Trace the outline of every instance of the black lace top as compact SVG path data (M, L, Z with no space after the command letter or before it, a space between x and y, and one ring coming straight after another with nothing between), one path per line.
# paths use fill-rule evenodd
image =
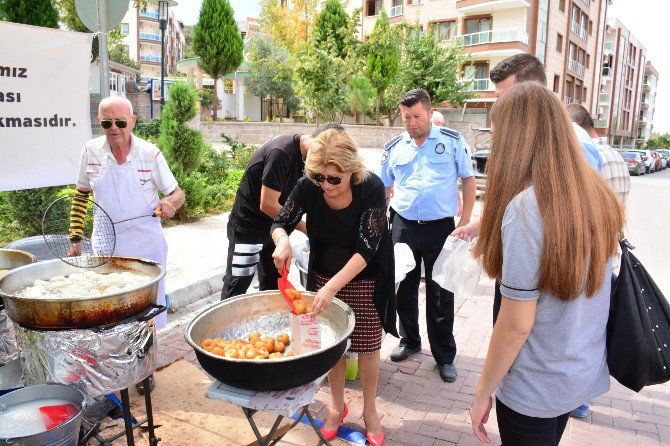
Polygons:
M281 227L290 234L305 213L307 217L307 234L310 240L310 260L308 270L307 290L315 291L315 265L322 274L333 275L338 272L355 253L360 254L369 265L355 279L372 277L376 278L374 302L385 331L397 336L393 248L389 231L385 200L385 189L381 179L372 173L361 185L352 185L352 203L346 208L339 211L333 211L324 200L322 190L306 177L300 179L274 222L271 230ZM328 228L337 231L337 236L346 236L350 240L339 240L334 233L326 233ZM335 216L345 224L340 227L335 228Z

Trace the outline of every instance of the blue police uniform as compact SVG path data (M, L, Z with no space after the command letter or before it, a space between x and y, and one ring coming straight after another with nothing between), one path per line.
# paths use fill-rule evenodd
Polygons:
M443 289L432 280L432 269L448 235L455 229L454 217L457 213L457 177L466 178L474 175L467 145L461 133L433 125L426 139L419 148L407 132L392 139L384 145L380 176L386 187L394 187L394 195L391 201L393 218L392 235L394 243L406 243L413 252L417 267L400 283L397 293L397 308L400 324L401 345L414 349L421 346L418 318L418 289L421 277L421 259L426 269L426 319L431 351L438 365L453 364L456 353L455 339L453 335L454 305L454 294Z
M602 158L597 148L589 134L581 127L577 124L573 122L573 127L578 141L587 160L591 166L599 172L602 171L603 165Z

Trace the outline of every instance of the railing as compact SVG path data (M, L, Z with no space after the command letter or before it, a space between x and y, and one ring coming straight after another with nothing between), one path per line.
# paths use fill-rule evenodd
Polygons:
M597 128L607 128L607 119L600 119L594 121L594 126Z
M610 104L610 97L609 93L600 93L599 98L599 103L604 104Z
M141 12L139 13L140 17L156 19L159 19L159 14L158 10L154 10L156 11L147 11Z
M581 102L581 101L575 98L572 98L568 96L564 96L564 101L565 105L569 105L573 103L578 104L582 103Z
M585 69L584 65L572 59L568 59L568 70L569 70L576 74L580 76L584 76Z
M140 55L140 61L153 62L161 63L161 58L160 56Z
M158 41L160 42L161 41L161 37L162 36L153 34L145 33L140 33L140 39L144 39Z
M605 52L615 53L614 52L614 42L605 42L603 47Z
M468 87L468 91L494 91L495 89L492 82L486 78L481 79L472 79Z
M391 7L389 16L390 18L397 17L403 15L403 7L402 5L403 4Z
M571 31L578 35L579 31L580 26L578 22L574 20L571 20L570 25L570 26Z
M579 36L582 40L586 42L588 38L588 33L586 29L580 25L579 32Z
M580 0L588 7L590 7L590 0Z
M528 34L518 29L515 30L492 30L469 34L461 35L455 37L462 39L464 46L470 46L489 43L508 42L518 41L528 45Z
M647 121L647 117L645 116L638 116L638 122L642 122L646 123Z
M613 73L613 71L611 67L603 67L602 70L602 77L609 78L611 78Z

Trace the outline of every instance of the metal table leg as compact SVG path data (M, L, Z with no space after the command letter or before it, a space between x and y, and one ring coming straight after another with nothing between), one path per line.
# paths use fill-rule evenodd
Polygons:
M160 440L155 434L153 417L150 386L150 380L152 376L151 375L144 379L143 384L145 391L144 390L145 407L147 416L147 420L149 432L149 440L150 446L156 446Z
M282 434L276 438L273 438L284 417L283 415L278 415L269 433L264 438L261 434L253 418L257 411L257 410L241 407L255 435L260 446L273 446L281 440L284 436L287 433L297 425L305 415L307 417L313 429L319 438L318 446L322 445L331 446L329 442L324 438L309 411L309 406L307 405L301 408L299 415L296 420L293 421L288 429Z
M130 405L129 399L128 388L126 388L120 391L122 403L123 414L127 444L129 446L134 446L133 424L131 420Z

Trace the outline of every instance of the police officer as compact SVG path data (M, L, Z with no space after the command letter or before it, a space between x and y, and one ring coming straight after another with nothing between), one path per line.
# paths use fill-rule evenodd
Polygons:
M433 111L429 94L424 89L414 89L405 93L399 102L399 108L406 132L392 139L384 145L380 176L387 189L393 216L392 238L394 243L405 243L411 248L417 265L399 285L397 296L397 307L400 323L401 342L391 355L392 361L401 361L421 350L421 342L418 319L418 290L421 277L421 260L423 260L426 274L426 312L427 328L431 351L438 365L440 377L447 382L455 381L457 373L453 364L456 353L456 346L453 334L454 308L454 295L432 280L432 269L448 235L454 230L458 196L456 184L459 176L463 185L463 210L458 226L469 223L476 196L476 186L467 144L459 132L430 124Z

